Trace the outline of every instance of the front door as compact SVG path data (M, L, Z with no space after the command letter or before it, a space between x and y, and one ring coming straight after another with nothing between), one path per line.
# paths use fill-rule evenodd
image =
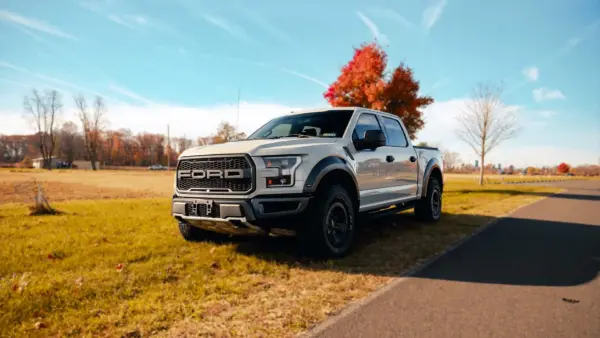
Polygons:
M389 184L386 175L388 164L386 161L386 152L381 147L374 150L366 149L355 152L354 156L357 163L357 180L359 187L361 203L361 210L380 203L385 200L386 196L382 195L382 189L385 189ZM359 116L352 135L352 140L364 139L366 130L383 130L375 114L366 112L362 112Z

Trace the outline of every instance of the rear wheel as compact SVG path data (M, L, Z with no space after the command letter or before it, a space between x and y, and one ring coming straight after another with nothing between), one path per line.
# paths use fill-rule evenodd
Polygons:
M442 191L441 186L439 182L436 178L432 177L429 181L427 189L427 194L420 200L416 204L414 209L416 217L425 221L437 221L441 218L442 206Z
M334 185L330 189L319 192L311 204L305 215L303 224L300 224L297 232L303 249L309 255L321 257L343 257L348 253L354 241L355 229L355 210L351 199L347 191L340 185Z

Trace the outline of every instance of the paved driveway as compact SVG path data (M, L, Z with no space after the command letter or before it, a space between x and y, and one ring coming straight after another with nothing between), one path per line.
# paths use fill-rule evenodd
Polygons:
M542 337L600 337L600 248L600 181L575 181L556 183L561 187L568 188L567 192L546 199L521 209L508 218L500 221L412 277L404 279L356 310L327 322L310 333L315 337Z

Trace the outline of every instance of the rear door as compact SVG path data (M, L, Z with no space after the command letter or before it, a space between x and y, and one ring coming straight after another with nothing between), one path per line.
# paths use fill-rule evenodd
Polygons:
M417 193L418 168L417 163L416 153L411 143L408 138L404 128L399 119L387 116L383 114L378 115L386 135L386 147L381 147L381 151L385 153L387 162L386 169L386 183L387 185L386 190L390 192L394 199L406 200L416 197Z

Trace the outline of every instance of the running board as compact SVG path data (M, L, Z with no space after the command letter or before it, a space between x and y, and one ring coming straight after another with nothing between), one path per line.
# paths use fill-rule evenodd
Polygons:
M364 213L365 216L374 217L380 217L387 216L399 213L403 211L411 209L415 207L416 199L412 201L399 203L386 208L365 212Z

